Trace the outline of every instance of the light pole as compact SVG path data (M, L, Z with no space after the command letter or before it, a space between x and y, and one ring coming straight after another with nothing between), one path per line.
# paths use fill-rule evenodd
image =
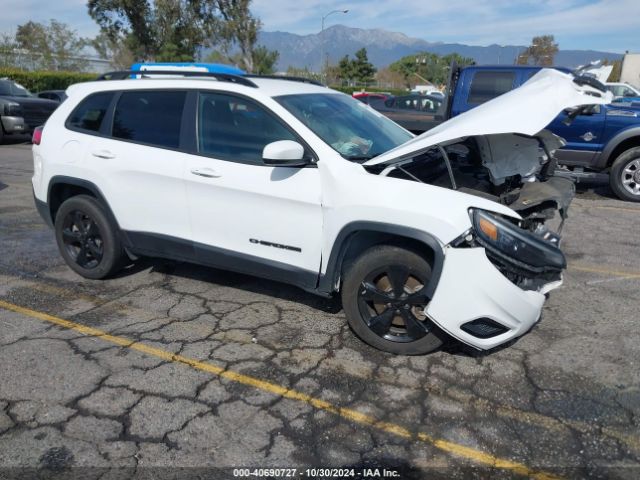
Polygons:
M328 13L322 17L321 28L321 57L320 70L320 74L321 80L323 77L323 69L324 71L323 65L325 61L324 56L324 23L326 18L333 14L337 13L341 13L346 14L350 10L346 9L344 10L334 10Z

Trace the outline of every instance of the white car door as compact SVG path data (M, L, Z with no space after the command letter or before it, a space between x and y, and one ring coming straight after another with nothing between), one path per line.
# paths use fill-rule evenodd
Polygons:
M187 91L159 90L122 91L119 95L112 118L107 118L109 132L103 131L104 136L93 136L88 139L85 157L85 165L96 178L96 183L106 198L121 228L134 244L146 253L157 250L164 251L167 245L160 245L164 239L175 243L179 238L185 241L190 249L191 234L189 225L183 174L186 156L178 151L181 137L181 123Z
M255 101L226 93L200 92L197 107L197 154L189 155L185 172L191 227L196 253L202 262L278 280L284 280L308 288L315 287L320 266L322 222L320 177L316 166L296 167L266 167L262 161L262 151L265 145L278 140L301 141L274 114Z

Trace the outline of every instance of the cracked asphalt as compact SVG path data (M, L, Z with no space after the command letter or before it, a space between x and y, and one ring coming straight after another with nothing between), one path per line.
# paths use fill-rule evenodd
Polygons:
M299 473L310 467L388 468L405 478L638 478L640 474L640 367L638 229L640 206L616 200L605 186L581 189L564 230L564 248L570 263L564 286L551 294L540 322L531 332L505 348L480 354L454 343L429 356L403 357L381 353L360 342L348 328L339 304L282 284L178 262L145 259L107 282L82 279L66 267L57 251L52 231L42 222L34 208L30 183L32 164L29 145L16 143L0 147L0 478L233 478L231 467L296 467Z

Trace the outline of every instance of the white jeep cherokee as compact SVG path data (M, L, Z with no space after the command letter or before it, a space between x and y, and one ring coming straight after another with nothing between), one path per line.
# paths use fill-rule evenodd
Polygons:
M357 335L370 345L397 354L427 353L441 345L447 334L478 349L489 349L524 334L539 320L546 293L559 286L566 261L558 246L559 231L575 189L569 180L554 176L553 152L563 141L543 129L561 110L585 104L607 103L612 95L575 83L570 75L544 69L522 86L416 137L357 100L319 85L288 79L223 75L174 78L139 78L90 82L69 87L68 98L34 136L34 195L39 212L54 231L61 254L72 270L89 279L103 279L140 255L174 259L237 271L292 284L326 297L340 291L347 320Z

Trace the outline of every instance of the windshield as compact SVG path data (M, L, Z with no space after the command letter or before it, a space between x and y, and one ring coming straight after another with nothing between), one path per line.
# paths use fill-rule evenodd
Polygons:
M279 103L346 159L356 161L365 161L400 145L411 139L413 135L382 115L357 100L342 94L300 94L282 96L274 98Z
M26 89L20 85L16 83L9 80L0 80L0 95L9 96L24 97L28 97L32 94Z

